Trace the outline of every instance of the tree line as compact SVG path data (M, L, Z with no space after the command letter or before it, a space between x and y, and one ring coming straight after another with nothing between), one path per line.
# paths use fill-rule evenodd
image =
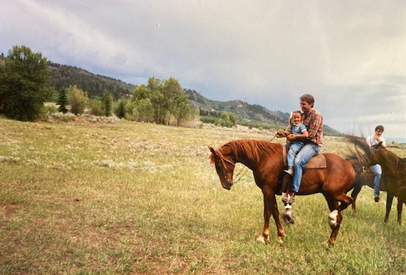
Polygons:
M174 78L163 80L153 77L149 79L147 84L143 84L135 87L132 96L128 97L128 91L124 94L123 90L116 90L115 95L108 89L114 86L99 86L95 96L89 97L88 91L83 90L74 85L55 87L50 83L50 79L47 58L42 56L41 52L33 53L29 47L23 46L13 46L6 57L0 56L0 112L10 118L26 121L32 121L37 119L48 110L43 106L45 102L56 102L58 106L58 111L64 113L70 112L76 115L80 115L86 112L96 115L110 116L114 114L118 117L136 121L150 122L169 125L180 125L188 121L198 119L200 110L191 108L188 97L178 81ZM117 98L118 94L122 96Z

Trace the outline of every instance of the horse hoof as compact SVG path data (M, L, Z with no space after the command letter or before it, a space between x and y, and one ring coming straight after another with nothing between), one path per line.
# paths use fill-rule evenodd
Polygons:
M259 236L256 240L257 243L266 244L265 238L261 235L262 236Z
M322 246L323 245L327 248L329 248L335 245L334 244L334 243L329 240L322 242Z
M294 222L294 216L292 211L290 210L292 209L286 209L288 210L284 210L286 211L284 212L282 217L284 222L288 224L294 224L295 220Z

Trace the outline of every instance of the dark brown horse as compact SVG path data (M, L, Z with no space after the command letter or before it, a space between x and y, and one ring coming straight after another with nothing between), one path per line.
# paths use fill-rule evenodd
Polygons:
M352 204L352 208L355 213L356 211L356 200L358 195L361 191L361 190L364 185L368 186L373 189L374 189L374 178L375 176L371 168L365 166L358 162L354 162L352 159L348 160L352 163L353 163L354 169L356 173L356 179L355 179L353 191L352 190L351 196L354 200ZM380 191L382 191L386 192L386 187L384 179L382 177L380 184Z
M406 161L387 149L378 145L371 149L363 140L353 139L352 142L363 151L362 155L357 148L358 155L361 155L360 159L367 157L364 165L368 167L372 165L379 164L381 165L383 173L383 179L386 185L387 193L386 212L384 221L387 222L388 220L394 196L398 198L397 210L398 214L398 223L402 224L401 214L402 214L403 203L406 203Z
M262 190L264 202L264 227L262 233L256 240L263 243L269 240L269 222L271 215L276 223L277 231L277 238L281 244L283 244L284 230L280 221L278 208L275 195L278 191L280 187L280 181L284 174L283 153L283 145L267 141L251 140L236 140L226 143L217 150L209 146L211 153L211 162L214 163L216 170L223 188L230 190L233 184L233 174L236 163L241 163L253 171L254 178L257 186ZM329 224L332 230L330 237L324 244L334 245L343 217L341 211L345 209L353 200L345 194L351 187L355 179L355 172L352 166L349 162L334 154L324 153L328 168L322 169L309 169L303 175L298 195L306 195L318 193L322 193L326 200L331 213L329 215Z

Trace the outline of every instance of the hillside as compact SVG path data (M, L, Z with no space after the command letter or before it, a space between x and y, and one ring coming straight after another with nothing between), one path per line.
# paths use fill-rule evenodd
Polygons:
M123 97L130 97L136 86L132 84L126 83L120 80L100 75L96 75L80 68L50 62L48 63L50 79L50 85L55 87L56 90L60 90L63 87L68 87L71 85L75 85L79 88L87 92L90 98L101 97L105 91L111 92L116 100ZM240 100L226 101L214 101L205 97L195 90L185 89L186 93L189 97L190 102L193 108L200 109L201 115L210 115L219 116L223 111L236 113L239 123L251 123L261 125L277 126L283 128L287 123L290 114L278 111L271 111L260 105L247 103ZM324 124L325 133L339 134L339 132Z
M59 90L63 87L68 87L72 85L75 85L82 90L87 92L90 98L99 96L100 97L103 95L104 91L108 91L113 94L114 98L117 99L124 97L130 97L135 88L135 85L126 83L120 80L100 75L96 75L80 68L48 62L49 73L50 77L50 85L55 87L56 90Z

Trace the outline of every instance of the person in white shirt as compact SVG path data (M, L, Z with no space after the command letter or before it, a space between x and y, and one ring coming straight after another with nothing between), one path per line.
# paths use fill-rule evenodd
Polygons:
M375 134L366 138L366 141L368 145L372 148L374 148L371 146L378 145L380 142L382 147L386 147L386 142L382 135L384 131L384 127L382 125L378 125L375 129ZM375 202L379 202L380 184L381 179L382 175L382 170L381 165L377 164L372 166L373 171L375 175L374 180L374 198Z

